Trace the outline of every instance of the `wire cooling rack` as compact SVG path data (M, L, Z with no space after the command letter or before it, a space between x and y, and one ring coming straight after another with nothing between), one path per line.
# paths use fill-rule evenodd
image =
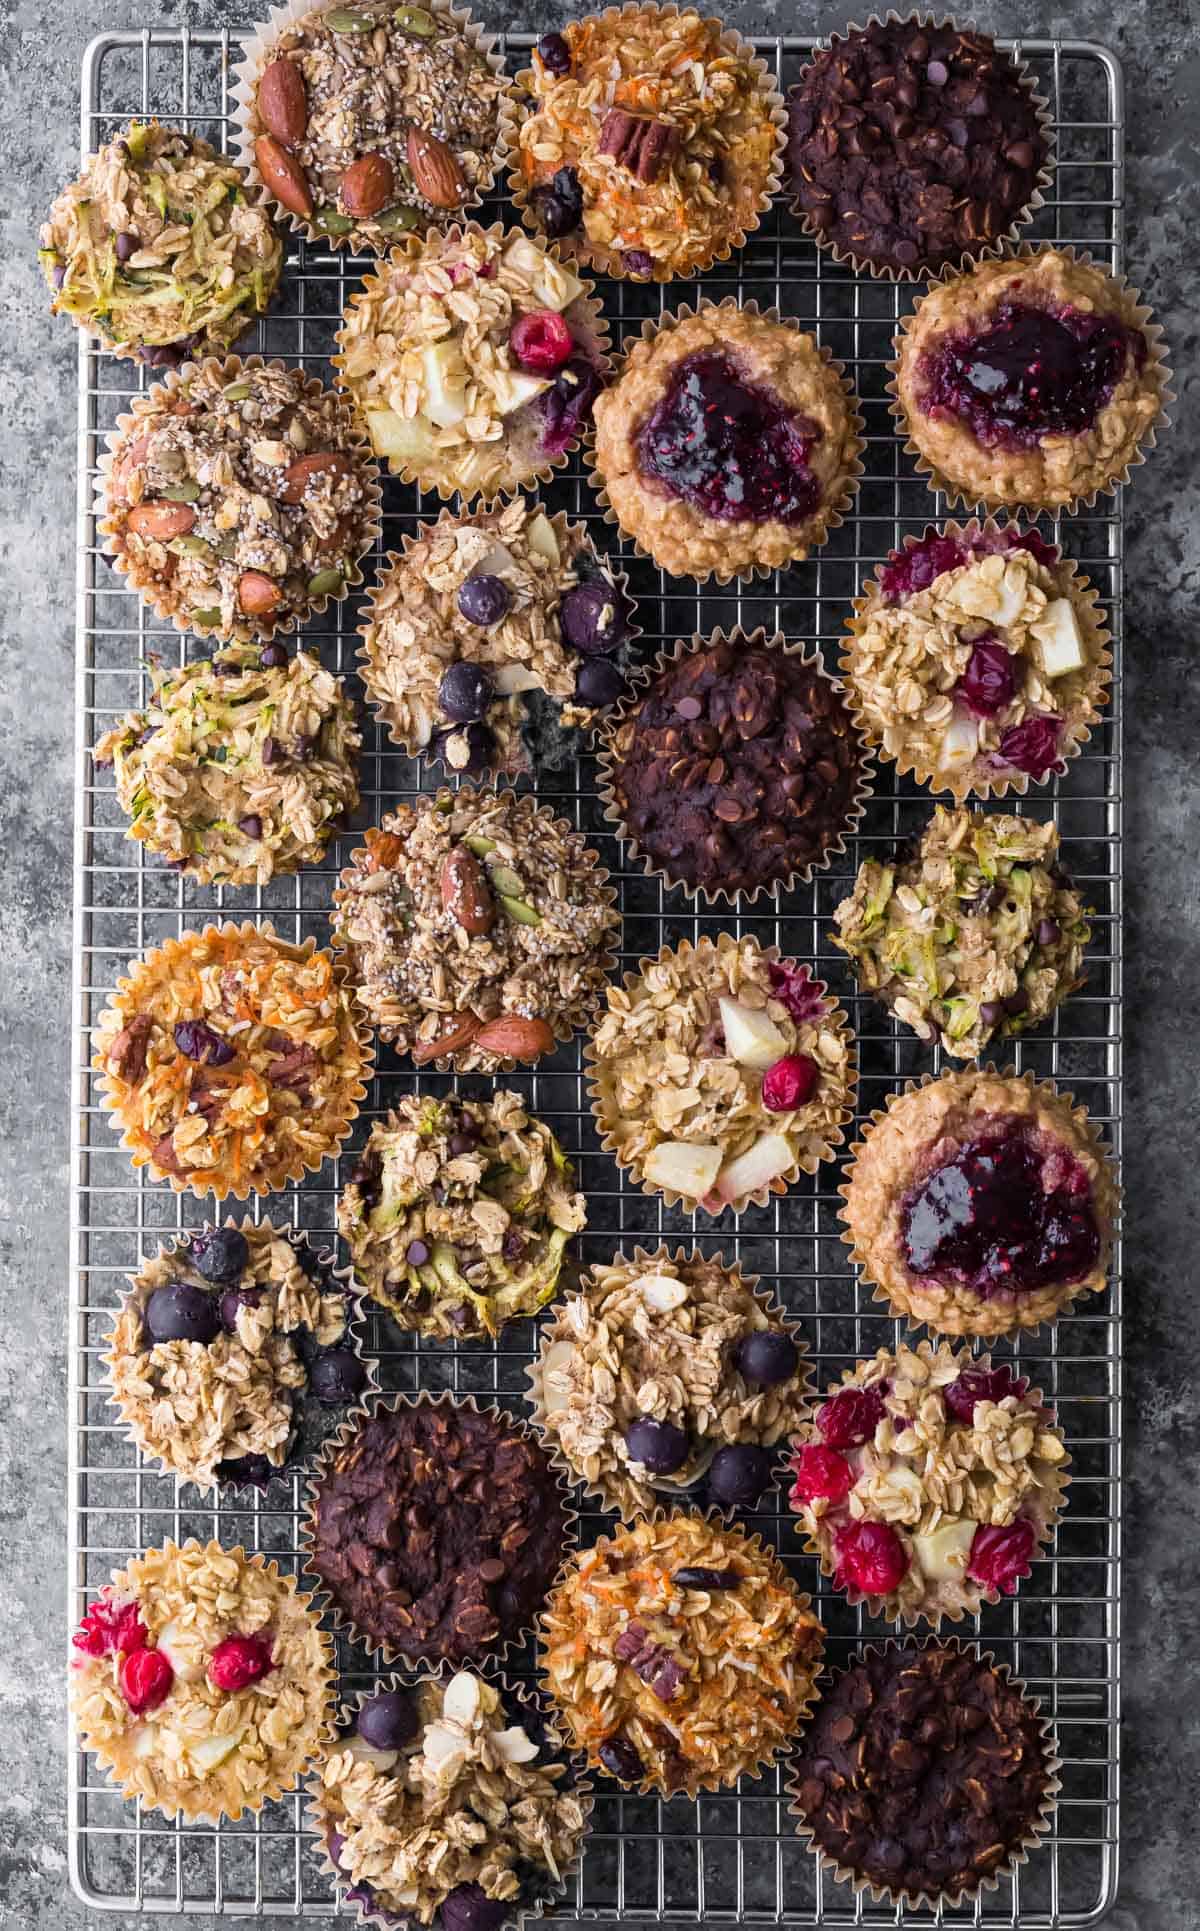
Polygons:
M99 555L90 503L102 438L146 376L80 342L79 373L79 562L76 708L74 1178L69 1450L72 1622L115 1567L145 1547L196 1534L296 1562L302 1478L275 1485L257 1506L201 1505L195 1491L151 1471L123 1436L105 1394L99 1357L123 1277L161 1239L204 1218L199 1205L136 1173L97 1106L88 1032L128 958L216 915L268 915L285 938L326 937L331 885L355 838L344 839L323 866L255 891L194 888L126 842L111 782L89 755L96 738L144 695L143 658L154 648L172 663L203 648L155 625ZM973 1631L1042 1698L1057 1724L1065 1784L1049 1840L1014 1878L948 1920L1029 1928L1088 1924L1115 1896L1117 1865L1120 1347L1118 1266L1109 1294L1015 1348L1023 1367L1056 1403L1075 1459L1068 1511L1053 1548L1010 1602L985 1610ZM648 648L735 621L819 641L830 661L850 596L885 552L942 511L901 453L883 392L893 328L914 295L837 269L778 214L704 288L776 305L817 333L851 371L868 420L867 474L853 514L815 558L766 585L700 591L627 558ZM895 1925L904 1917L860 1902L825 1875L794 1836L778 1774L727 1795L667 1803L601 1790L581 1875L553 1923ZM337 1910L294 1796L233 1827L175 1826L126 1804L74 1747L69 1756L70 1874L89 1907L130 1912L321 1917ZM1015 808L1058 818L1066 860L1096 910L1088 982L1051 1025L1014 1049L1017 1066L1071 1087L1120 1152L1121 511L1109 500L1053 531L1098 584L1117 643L1113 705L1068 774ZM937 1068L937 1060L856 993L830 937L830 916L861 857L921 828L931 801L886 766L853 850L775 912L701 918L628 865L598 812L592 760L584 756L539 781L539 794L586 831L621 886L624 966L668 943L725 925L814 963L852 1012L861 1051L860 1121L906 1077ZM804 1321L821 1383L900 1333L856 1281L839 1239L833 1167L769 1206L694 1234L705 1252L736 1249ZM1054 190L1031 231L1121 267L1123 188L1121 69L1106 49L1081 42L1030 40L1020 46L1052 104L1059 148ZM148 30L98 37L83 60L81 143L85 156L132 115L152 113L228 147L235 34ZM581 1258L694 1232L691 1221L633 1190L597 1145L575 1047L516 1081L575 1158L591 1214ZM367 1333L388 1388L455 1387L520 1410L533 1324L506 1333L503 1346L421 1344L372 1312ZM246 346L321 371L357 270L343 258L292 246L277 307ZM892 1633L849 1608L796 1549L789 1516L778 1502L753 1523L782 1549L802 1586L817 1593L837 1664L863 1635ZM421 786L422 774L367 724L362 763L364 824ZM331 1235L338 1175L331 1168L265 1205L278 1222ZM607 285L603 294L615 341L695 292ZM449 1085L382 1052L354 1144L395 1095ZM354 606L309 627L303 641L354 680ZM616 548L576 465L546 494L590 525L602 550ZM388 547L438 507L389 482L383 542ZM814 42L790 38L757 43L787 87ZM346 1689L371 1677L361 1651L340 1646ZM584 1541L595 1540L606 1519L583 1520Z

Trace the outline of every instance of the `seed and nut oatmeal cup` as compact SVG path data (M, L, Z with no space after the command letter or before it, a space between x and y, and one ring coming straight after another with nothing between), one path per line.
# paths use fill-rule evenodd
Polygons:
M540 1357L528 1366L535 1425L544 1439L603 1506L630 1520L681 1498L718 1511L758 1507L774 1475L773 1449L798 1430L809 1409L807 1347L779 1304L734 1262L663 1246L592 1267L581 1292L567 1297L542 1332Z
M170 1542L130 1561L96 1597L73 1638L68 1676L70 1709L82 1747L92 1752L123 1795L171 1818L210 1822L258 1812L264 1803L292 1790L332 1733L334 1668L333 1645L295 1579L261 1556L191 1540L180 1547Z
M835 1154L852 1113L855 1070L847 1016L805 966L778 959L776 949L723 933L662 950L608 990L606 1011L584 1051L589 1064L589 1090L603 1145L648 1193L661 1192L666 1204L714 1214L763 1204Z
M347 1138L364 1094L370 1051L355 1021L351 994L333 954L279 940L271 925L227 924L171 939L131 963L99 1018L93 1059L102 1099L137 1167L149 1165L154 1178L201 1195L267 1193L318 1168Z
M269 307L281 274L284 250L261 197L239 169L202 139L158 124L133 122L91 157L80 177L59 194L40 232L39 259L53 295L52 311L69 315L114 355L158 367L175 367L190 359L227 352Z
M378 469L343 400L316 379L280 363L233 357L189 367L132 401L131 414L121 417L100 461L99 527L114 567L155 613L181 630L245 642L320 614L363 580L359 562L380 532L381 493Z
M631 4L567 24L538 41L531 66L516 79L528 100L510 185L526 225L562 242L564 251L600 273L662 283L724 262L758 225L779 183L784 109L765 62L721 22L675 6Z

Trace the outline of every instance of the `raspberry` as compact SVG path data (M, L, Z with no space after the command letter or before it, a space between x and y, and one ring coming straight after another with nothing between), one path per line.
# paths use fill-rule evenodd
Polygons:
M510 348L522 368L537 374L552 375L560 369L572 354L574 343L569 327L560 314L549 309L521 315L513 325L510 336Z
M854 1472L843 1456L831 1449L817 1445L807 1445L800 1450L792 1465L797 1478L790 1493L790 1501L798 1507L819 1499L837 1503L844 1500L854 1482Z
M806 967L784 962L769 962L772 996L784 1006L793 1020L799 1024L819 1017L824 1007L824 996Z
M885 1596L898 1587L909 1567L909 1558L893 1528L885 1523L856 1520L836 1531L835 1544L838 1583L853 1587L870 1596Z
M771 1112L790 1112L806 1104L815 1090L819 1079L819 1070L814 1060L803 1054L790 1054L782 1057L769 1067L764 1075L761 1092L763 1105Z
M90 1655L98 1657L113 1650L128 1653L144 1648L148 1634L141 1620L137 1602L118 1604L109 1596L103 1596L96 1601L86 1613L73 1639L74 1646Z
M877 1426L885 1414L882 1391L877 1386L868 1389L847 1388L825 1403L818 1412L816 1419L818 1429L828 1447L840 1449L861 1445L873 1437Z
M235 1636L223 1640L214 1650L209 1663L208 1676L213 1685L220 1690L232 1692L245 1688L270 1672L273 1667L270 1638L264 1635Z
M157 1649L140 1648L125 1656L120 1669L120 1688L132 1713L141 1714L158 1707L168 1695L174 1680L174 1671L165 1654Z
M980 1525L973 1538L967 1572L970 1579L1010 1594L1014 1593L1019 1579L1029 1573L1036 1539L1034 1527L1028 1519L1019 1518L1008 1526Z
M1009 1396L1022 1397L1028 1385L1027 1379L1015 1377L1009 1365L1001 1364L991 1369L969 1368L943 1390L943 1397L947 1408L956 1420L972 1424L975 1404L982 1401L997 1403Z

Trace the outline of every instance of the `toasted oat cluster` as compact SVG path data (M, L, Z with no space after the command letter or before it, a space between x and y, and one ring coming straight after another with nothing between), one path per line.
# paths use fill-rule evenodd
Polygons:
M130 1561L99 1594L74 1637L70 1671L70 1705L83 1747L93 1751L124 1794L168 1815L187 1819L236 1817L293 1788L325 1738L331 1713L332 1646L296 1585L260 1556L191 1541L179 1548L171 1542Z
M853 1601L882 1598L882 1614L909 1622L977 1613L982 1603L1013 1593L1054 1526L1062 1503L1066 1447L1051 1413L1006 1364L992 1365L989 1357L923 1341L914 1348L884 1349L843 1376L802 1431L793 1464L792 1504L802 1519L810 1550Z
M151 697L146 709L130 713L95 745L95 762L113 765L118 799L131 821L129 836L199 883L259 884L321 860L337 821L357 808L359 796L355 756L362 741L344 685L312 655L277 644L237 646L216 657L172 669L150 659Z
M603 984L618 918L594 856L578 834L527 798L465 789L399 806L355 853L335 895L334 939L347 956L360 1005L380 1036L421 1063L446 1059L459 1071L490 1071L546 1053L591 1015Z
M769 1762L790 1739L811 1699L823 1648L823 1629L777 1559L755 1539L693 1515L674 1515L623 1529L577 1557L553 1594L543 1618L540 1659L550 1693L576 1747L621 1783L669 1794L724 1787Z
M488 1925L555 1894L581 1846L591 1803L573 1785L570 1767L552 1737L516 1695L472 1671L462 1670L444 1680L426 1677L406 1688L384 1689L360 1703L352 1731L328 1751L312 1784L314 1815L330 1860L371 1912L402 1913L405 1921L429 1924L452 1898L442 1924L461 1922L452 1912L460 1898L464 1911L478 1890L493 1903ZM474 1914L462 1923L485 1922Z

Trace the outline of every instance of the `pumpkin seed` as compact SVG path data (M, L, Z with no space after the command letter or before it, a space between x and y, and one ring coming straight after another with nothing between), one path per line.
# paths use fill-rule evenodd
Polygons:
M191 614L191 620L194 625L206 628L221 622L221 609L217 608L199 609L193 610Z
M393 15L394 22L403 32L422 39L431 37L436 30L436 23L433 16L425 9L417 6L402 5L396 9Z
M417 210L405 204L397 204L385 210L375 218L375 225L386 234L411 232L422 226L422 218Z
M176 555L206 557L213 555L212 547L205 539L190 535L182 535L168 541L166 547Z
M495 849L494 841L482 835L474 834L466 836L463 842L476 856L483 857Z
M171 502L188 503L196 501L200 494L200 484L193 480L187 480L178 484L162 488L158 495Z
M223 389L222 394L225 400L238 401L248 398L251 392L251 386L249 382L236 382Z
M360 33L372 31L377 22L372 16L356 10L347 8L335 8L322 16L323 23L336 33Z
M235 559L237 552L237 538L232 533L221 538L215 547L217 555L223 559L228 560Z
M351 232L354 225L352 218L331 207L319 209L314 217L314 223L322 232L332 235L342 235Z
M307 590L310 596L317 597L335 594L343 585L343 574L340 568L327 568L317 573L308 581Z
M524 900L518 897L514 897L499 893L499 900L506 914L515 922L525 925L535 926L541 923L541 914Z
M489 866L489 879L498 893L519 899L524 893L524 883L522 878L512 869L502 864Z

